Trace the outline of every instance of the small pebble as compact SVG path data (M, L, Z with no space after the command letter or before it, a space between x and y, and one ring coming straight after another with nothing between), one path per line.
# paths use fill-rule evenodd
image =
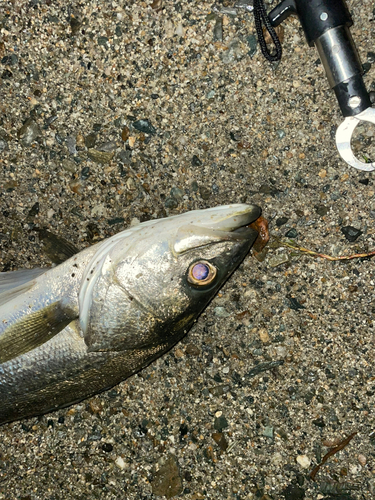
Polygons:
M115 463L118 468L122 470L124 470L126 466L126 464L123 459L123 458L119 456L119 457L116 458Z
M198 347L193 344L188 344L185 350L186 354L193 356L199 356L201 352L201 351Z
M107 46L109 39L107 37L103 36L99 36L97 39L98 45L103 46Z
M281 217L281 218L276 219L276 226L279 227L280 227L288 222L289 218L285 217Z
M305 455L298 455L296 459L297 463L303 468L306 469L310 467L311 460Z
M345 226L341 228L341 231L344 235L346 239L350 242L354 242L363 234L361 230L356 228L352 226Z
M284 496L285 500L303 500L305 497L305 490L302 488L296 485L289 485L283 490L282 495ZM317 495L317 500L318 500L319 497Z
M230 315L230 314L224 307L218 306L214 308L214 312L215 316L223 318L229 317Z
M113 445L110 443L103 443L102 446L102 450L107 453L111 452L113 449Z
M285 358L288 352L287 348L284 346L277 346L273 349L275 349L275 353L277 357L281 358Z
M84 148L85 146L85 140L82 134L77 134L76 139L76 144L77 148Z
M19 130L17 134L23 146L29 146L41 135L41 131L37 123L33 120L30 117Z
M180 37L183 37L184 33L184 29L182 23L179 23L177 26L175 33Z
M114 155L114 152L106 152L91 148L91 149L88 150L87 154L88 156L93 162L101 164L105 164L109 163L112 159Z
M71 160L67 159L64 159L61 164L62 168L68 171L69 172L73 173L76 171L77 167L75 162Z
M184 195L184 191L181 189L177 187L173 187L170 192L171 197L175 198L176 200L180 200L182 199Z
M272 454L271 460L274 465L279 466L282 464L283 460L282 454L280 452L276 452Z
M225 6L221 7L220 8L220 13L224 14L227 16L229 16L236 17L237 15L238 14L236 9L232 7L228 7Z
M270 267L274 268L279 266L285 263L289 262L289 254L287 253L279 253L273 256L269 259L269 263Z
M130 131L128 127L126 125L122 130L121 137L124 142L125 142L129 139L130 135Z
M327 170L323 169L321 169L318 174L320 176L318 177L325 178L327 175Z
M226 439L225 434L221 433L222 432L212 433L212 437L222 451L225 452L228 447L228 443Z
M172 454L162 461L164 462L154 474L154 478L151 484L152 486L152 493L156 496L166 496L168 499L181 494L183 490L182 478L181 478L179 465L176 457Z
M315 206L316 213L321 216L325 216L329 212L329 208L323 205L319 205Z
M325 423L323 418L321 417L318 418L314 420L312 420L312 424L313 424L318 427L320 428L324 428L326 424Z
M260 340L264 343L268 343L270 340L269 334L265 328L263 328L258 331Z
M87 179L90 175L90 168L88 167L84 167L81 171L81 179Z
M207 200L209 199L211 195L211 191L206 187L205 186L201 186L199 189L199 194L200 192L201 197L203 200Z
M75 155L77 154L76 145L76 138L72 136L68 136L66 139L66 143L68 150L71 155Z
M117 147L117 144L113 141L108 141L103 143L101 143L98 147L97 145L97 150L103 152L110 152L114 151Z
M263 433L262 434L266 437L273 438L274 436L274 428L271 426L267 426L263 429Z
M72 35L76 35L78 33L81 26L81 24L78 19L74 18L76 17L71 17L70 20L70 26L72 31Z
M216 19L216 22L213 31L213 40L222 42L223 40L223 21L221 17L220 17Z
M305 309L305 305L304 307L295 297L289 296L287 298L289 302L289 305L290 309L295 310Z
M153 0L153 1L150 6L151 6L152 10L153 9L157 12L161 10L163 6L163 0Z
M164 204L166 208L173 209L177 208L178 204L178 201L174 198L170 197L166 199Z
M34 217L39 214L39 211L40 207L38 202L36 202L32 207L28 213L29 217Z
M216 417L214 423L214 428L219 431L217 432L222 432L222 430L228 427L228 422L225 416L221 415L222 416Z
M194 155L191 160L192 166L201 166L202 164L202 163L198 157L199 156Z
M361 465L364 466L366 465L367 461L367 459L365 455L361 454L358 455L358 460Z
M7 149L8 145L7 141L4 139L0 138L0 151L2 151L6 149Z
M156 130L148 119L141 119L132 123L133 127L137 130L148 134L156 134Z
M93 414L98 414L102 411L103 407L102 406L97 400L98 399L92 399L91 401L90 399L89 406L90 412Z
M250 35L246 37L246 41L248 45L249 49L248 54L251 58L252 57L256 54L258 45L258 41L256 36L254 35Z
M362 66L363 72L363 74L366 74L371 68L371 63L369 62L365 62L365 64L364 62Z
M285 233L285 237L295 239L293 238L297 238L298 234L296 229L293 228L291 229Z
M225 51L220 54L221 59L224 64L232 64L241 57L242 52L241 51L240 43L238 39L235 39L230 42L228 46L228 50Z
M94 133L90 133L92 134L88 134L84 139L85 146L90 149L94 147L96 143L97 137L98 136Z
M69 186L72 192L76 193L81 195L83 193L83 189L82 182L80 181L71 181L69 184Z

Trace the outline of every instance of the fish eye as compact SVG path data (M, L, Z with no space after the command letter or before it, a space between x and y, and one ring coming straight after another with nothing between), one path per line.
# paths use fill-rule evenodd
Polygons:
M211 283L215 278L217 273L217 269L211 264L207 261L201 260L203 261L194 262L189 268L187 276L187 280L192 284L199 286L203 286Z

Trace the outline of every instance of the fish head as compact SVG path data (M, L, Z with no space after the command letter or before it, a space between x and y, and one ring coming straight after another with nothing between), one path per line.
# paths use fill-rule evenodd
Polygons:
M176 216L147 222L124 232L124 238L118 237L103 257L100 269L95 269L96 281L92 289L91 308L83 327L87 342L92 350L115 349L124 349L168 343L172 345L186 332L196 318L244 258L258 235L255 230L246 226L260 217L260 208L254 205L237 204L189 212Z

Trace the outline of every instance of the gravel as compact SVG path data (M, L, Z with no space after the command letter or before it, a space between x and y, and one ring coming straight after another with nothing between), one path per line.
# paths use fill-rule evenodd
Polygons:
M342 118L315 49L307 46L298 20L290 17L284 24L283 59L278 65L270 65L257 49L251 2L209 2L194 0L112 1L67 2L46 0L2 1L0 11L0 271L51 265L39 235L42 228L82 249L139 221L232 202L253 202L261 205L273 236L297 238L298 244L325 254L346 255L374 250L375 183L373 174L351 169L339 158L333 136ZM261 263L249 255L177 347L143 371L109 391L71 407L43 416L0 427L0 499L55 500L70 498L133 499L169 498L204 499L369 499L375 496L375 356L373 334L375 271L371 259L334 262L306 256L270 241L268 254ZM375 90L373 61L374 19L373 1L347 2L354 18L353 36L366 69L366 87ZM330 448L357 430L357 435L310 480L308 475ZM355 136L352 146L370 155L374 132L364 125Z

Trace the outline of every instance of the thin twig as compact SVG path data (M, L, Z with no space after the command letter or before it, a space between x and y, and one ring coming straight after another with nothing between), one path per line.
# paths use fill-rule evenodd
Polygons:
M327 453L323 458L320 464L316 465L310 474L310 479L314 480L317 473L321 467L328 459L339 451L346 447L353 438L357 433L358 432L354 432L351 434L337 445L337 446L334 447L329 451Z
M375 250L367 253L359 253L346 256L347 255L335 257L305 248L299 245L280 240L279 238L275 237L274 239L283 246L305 253L309 255L326 259L330 261L350 260L358 258L366 258L375 256Z

